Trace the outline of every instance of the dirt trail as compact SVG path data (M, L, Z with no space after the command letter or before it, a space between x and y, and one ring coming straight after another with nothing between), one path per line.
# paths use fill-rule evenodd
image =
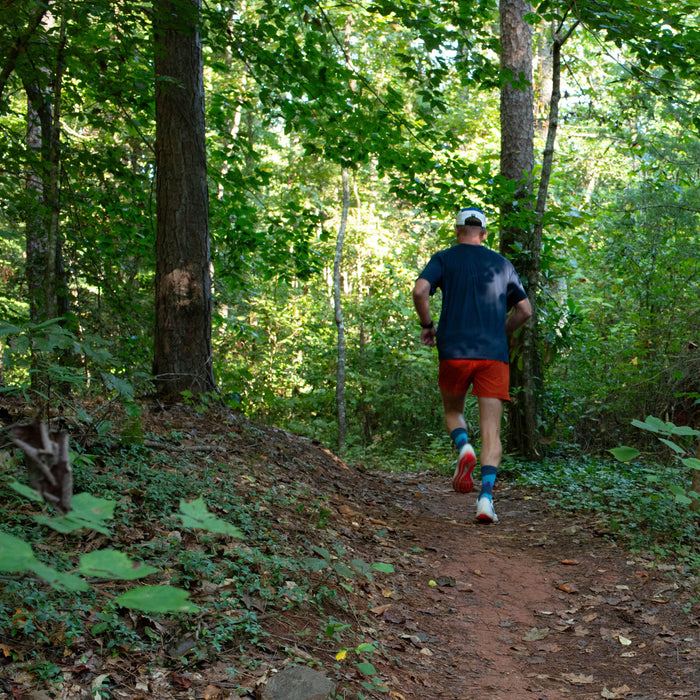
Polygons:
M84 700L94 682L109 676L111 698L162 700L193 698L204 700L258 699L269 675L291 662L319 667L338 684L338 698L388 698L392 700L558 700L700 698L700 631L697 574L624 551L609 541L593 518L554 512L532 494L500 482L493 495L500 520L496 525L478 524L474 518L475 494L454 494L449 477L437 473L391 474L344 463L325 448L275 428L252 426L234 417L198 417L185 410L150 415L148 429L163 438L160 449L186 453L188 473L215 508L215 487L225 479L253 509L257 507L273 530L258 544L270 556L294 556L317 545L341 549L348 560L391 563L395 573L375 573L372 580L356 577L349 593L336 579L338 598L326 597L322 612L314 602L285 606L283 589L266 602L251 593L240 606L260 612L266 633L261 643L244 648L244 640L194 663L135 652L107 654L89 635L69 650L45 650L63 669L65 681L52 695L59 700ZM323 633L330 615L348 624L361 639L377 647L370 660L377 670L375 687L368 689L353 656L339 663L335 655L346 640L330 639ZM0 679L15 698L44 698L30 692L31 681L19 667L0 665ZM211 600L212 584L203 579L191 588L193 602ZM315 585L335 585L324 571L312 575L296 569L287 575L316 579ZM178 642L177 625L170 633L163 622L164 648ZM138 530L126 528L118 534L126 546ZM196 536L184 533L182 546L197 546ZM219 624L212 614L197 622L202 626ZM181 438L171 447L166 439L174 429Z
M500 522L487 526L472 521L475 496L452 493L448 478L423 473L418 476L374 476L375 488L366 488L364 498L373 497L392 534L391 546L405 552L416 546L423 551L399 565L390 608L378 615L384 633L404 642L406 633L418 637L400 645L411 658L410 664L399 654L400 667L388 663L382 670L395 686L399 697L427 700L525 699L554 700L561 698L624 698L650 700L660 698L700 698L700 640L697 613L689 603L690 595L676 567L654 568L651 560L630 555L603 539L593 523L581 518L553 513L530 494L505 487L494 492Z

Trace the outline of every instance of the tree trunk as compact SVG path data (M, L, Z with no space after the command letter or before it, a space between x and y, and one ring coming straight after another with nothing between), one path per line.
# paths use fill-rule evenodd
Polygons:
M208 195L205 137L205 116L202 48L198 29L201 7L201 0L155 0L154 5L155 68L156 90L156 193L157 199L154 362L153 369L160 397L167 401L181 400L183 392L198 397L215 389L211 351L211 294Z
M700 494L700 469L694 469L692 474L691 485L691 490L695 493ZM700 500L692 497L692 502L691 509L695 512L700 512ZM698 441L696 448L696 458L700 461L700 441Z
M66 7L62 2L58 7L60 14L59 36L54 55L48 42L38 42L39 50L21 76L27 97L27 149L30 156L25 185L27 197L25 226L26 248L26 276L29 300L30 322L35 325L62 316L64 323L68 312L68 300L60 234L60 138L61 96L65 64L64 53L66 42ZM52 388L45 370L36 360L36 355L32 361L31 386L37 395L46 397ZM41 13L41 18L49 28L55 26L55 17L49 13ZM64 350L58 362L65 363L68 359L69 350ZM64 393L69 392L68 387L53 387Z
M344 239L348 217L350 197L349 179L347 168L342 168L342 208L341 219L336 244L334 262L333 280L335 319L338 333L338 342L336 388L336 402L338 421L338 448L341 453L345 450L347 429L346 414L344 392L345 388L346 358L345 336L341 297L341 264Z
M531 278L531 255L516 255L516 242L529 252L531 248L531 213L532 175L534 164L534 129L532 75L532 29L524 18L531 9L530 3L522 0L500 0L501 41L501 70L506 79L501 91L501 174L515 185L514 190L501 207L500 251L511 259L526 286ZM530 456L537 455L537 393L535 389L535 377L540 376L535 323L529 322L522 329L512 346L511 381L513 398L508 407L507 449ZM523 83L524 90L513 83ZM537 309L531 298L534 315Z
M26 179L27 203L27 214L25 226L26 242L26 273L31 323L38 324L56 316L55 243L51 237L49 196L50 190L49 182L52 124L51 100L35 82L25 82L25 90L28 96L27 109L27 147L32 156Z

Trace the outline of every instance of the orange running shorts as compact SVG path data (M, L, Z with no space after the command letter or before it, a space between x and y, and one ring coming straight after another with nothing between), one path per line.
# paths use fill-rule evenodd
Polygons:
M466 394L470 386L472 386L472 394L478 397L493 398L498 398L506 401L510 401L509 390L509 365L504 362L493 360L456 359L442 359L439 364L439 389L455 395Z

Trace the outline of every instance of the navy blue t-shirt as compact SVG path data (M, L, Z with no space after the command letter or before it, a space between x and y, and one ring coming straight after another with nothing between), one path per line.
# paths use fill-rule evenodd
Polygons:
M481 245L458 244L434 254L419 277L429 281L431 296L439 287L442 291L442 308L437 330L436 342L440 359L489 359L509 363L509 353L505 327L507 311L528 296L513 266L506 258Z

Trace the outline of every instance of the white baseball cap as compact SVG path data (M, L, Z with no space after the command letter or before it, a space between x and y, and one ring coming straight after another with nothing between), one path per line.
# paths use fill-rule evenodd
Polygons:
M483 228L486 228L486 218L484 213L479 209L475 207L466 207L468 208L463 208L458 212L455 225L460 226L467 224L479 225Z

